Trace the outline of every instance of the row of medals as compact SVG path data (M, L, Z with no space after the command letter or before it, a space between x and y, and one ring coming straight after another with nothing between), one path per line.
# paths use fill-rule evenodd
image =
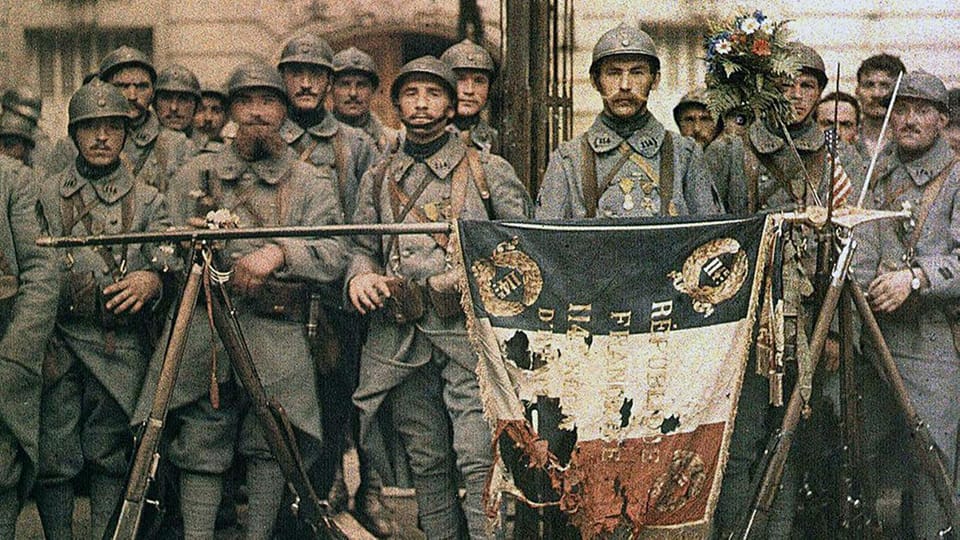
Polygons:
M625 177L618 180L618 185L624 196L622 205L624 210L629 211L635 208L636 204L634 200L633 193L637 186L638 180L634 178ZM648 210L654 210L655 206L650 196L655 186L653 181L646 179L646 181L640 181L640 187L644 195L641 203L642 207Z

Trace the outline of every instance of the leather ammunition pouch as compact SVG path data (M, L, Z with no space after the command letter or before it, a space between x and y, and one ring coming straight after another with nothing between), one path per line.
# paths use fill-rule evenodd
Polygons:
M427 290L430 303L433 307L436 314L443 319L453 318L464 314L460 302L461 296L458 291L447 291L443 292L435 290L428 282Z
M307 340L316 368L321 375L326 375L334 371L339 365L341 350L340 338L336 328L331 321L331 317L328 313L328 309L334 309L323 305L321 293L310 293L308 316L305 327Z
M243 295L245 302L256 315L306 324L308 320L308 311L310 295L310 288L306 283L293 281L284 281L268 278L264 283L253 295Z
M387 317L397 324L407 324L415 322L422 318L425 312L424 299L422 289L419 284L411 280L399 278L390 278L387 283L391 296L384 301L384 310Z
M106 331L142 322L144 311L134 315L123 314L118 315L107 309L106 304L110 298L104 295L100 286L92 272L81 273L69 272L60 290L60 305L59 312L61 316L68 320L83 321L102 326Z

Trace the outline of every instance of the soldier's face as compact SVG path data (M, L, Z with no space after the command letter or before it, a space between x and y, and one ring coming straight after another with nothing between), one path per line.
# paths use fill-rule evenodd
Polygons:
M857 83L855 94L860 104L861 110L864 116L875 119L882 119L886 114L885 100L891 94L897 78L884 71L869 71L862 74Z
M234 98L230 106L231 118L238 124L238 128L243 129L253 128L258 129L278 131L286 115L284 101L277 92L269 89L253 88L240 91Z
M825 131L832 128L836 125L838 129L838 133L840 140L851 144L855 143L858 136L858 130L859 124L856 111L851 103L843 101L827 101L820 103L817 107L816 117L818 125ZM836 116L835 113L835 104L836 106Z
M891 115L891 125L893 129L893 135L899 151L903 157L914 158L932 147L940 133L946 126L948 122L948 117L929 101L912 98L899 98L894 106Z
M329 71L321 67L308 64L293 63L284 65L281 69L287 95L293 108L299 111L307 112L317 110L322 106L330 83L330 76Z
M119 88L132 107L135 119L139 119L147 112L154 97L154 88L149 72L139 67L132 66L119 68L110 78L109 83Z
M407 130L407 135L413 142L430 142L442 134L446 125L454 116L455 112L451 98L445 86L432 77L416 74L408 77L399 89L396 105L401 120Z
M490 79L487 73L483 71L470 69L456 69L458 98L457 109L457 115L463 117L472 117L480 113L487 102L490 88Z
M355 118L365 115L370 109L371 100L375 90L372 80L368 76L358 73L346 73L337 76L333 84L332 93L332 98L334 110L337 114L350 118Z
M705 146L713 140L717 127L717 123L707 108L700 105L693 104L685 107L679 112L677 120L679 130L682 135L694 138L701 146Z
M119 159L125 140L124 122L121 118L111 117L93 119L82 122L75 128L74 140L79 152L88 163L96 167L105 167L113 164Z
M207 95L202 97L201 102L193 118L193 125L194 129L199 131L209 137L214 138L218 138L221 130L226 122L226 113L223 100L217 96Z
M793 77L784 81L780 86L791 105L792 117L790 125L795 125L804 122L814 111L822 90L817 77L809 73L801 72Z
M177 131L186 131L191 125L192 121L197 105L196 99L193 95L183 92L175 92L161 91L156 94L155 108L161 125L169 129Z
M645 111L650 92L657 87L660 79L659 72L654 72L649 61L637 54L627 56L615 56L604 59L593 78L593 84L600 94L603 101L605 111L610 115L616 118L628 118Z
M21 162L25 163L29 151L29 147L25 139L21 137L13 135L4 135L0 137L0 154L8 156Z

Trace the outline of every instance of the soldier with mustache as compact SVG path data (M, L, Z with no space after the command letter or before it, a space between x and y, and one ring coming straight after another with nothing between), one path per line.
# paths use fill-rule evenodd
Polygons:
M381 154L389 152L398 144L399 133L383 124L382 120L371 109L371 100L380 89L380 80L376 63L370 55L354 46L337 53L333 58L334 78L331 94L334 114L340 122L363 130L372 138Z
M193 116L197 109L201 98L199 81L194 73L184 66L174 65L163 69L158 76L154 100L154 108L161 125L168 129L184 133L189 139L192 135L193 129L192 124Z
M882 147L887 141L880 141L879 137L886 111L885 103L892 92L898 76L901 72L905 73L906 69L900 58L886 53L882 53L870 57L863 61L857 71L857 84L854 92L859 102L862 115L860 128L859 145L861 154L867 158L871 157L878 146Z

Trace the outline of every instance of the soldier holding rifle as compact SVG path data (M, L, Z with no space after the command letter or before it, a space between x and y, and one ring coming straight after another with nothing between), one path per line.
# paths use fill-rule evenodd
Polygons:
M41 412L41 463L37 505L48 538L71 538L74 498L71 480L86 466L90 471L91 536L100 537L121 494L133 440L128 426L148 363L146 327L161 290L160 273L174 257L149 244L69 249L58 253L62 280L56 330L44 369L44 388ZM69 104L69 134L80 153L73 164L44 185L43 201L52 234L82 235L165 230L170 224L164 199L155 188L136 182L133 174L121 161L129 120L129 105L119 89L97 79L76 91Z
M286 116L287 102L283 81L276 69L258 62L239 66L228 79L229 112L238 129L235 141L218 153L203 153L184 168L169 195L175 224L204 226L204 216L215 210L241 227L263 227L336 224L344 220L333 177L299 161L279 133ZM168 454L172 463L180 469L181 501L185 538L212 538L222 487L222 476L236 457L246 459L249 505L247 538L270 539L286 482L247 398L232 380L220 340L210 327L206 308L202 304L194 315L177 384L170 406L173 426ZM337 279L342 273L342 246L336 238L308 242L301 239L250 239L224 242L214 263L219 270L233 270L228 285L235 294L238 318L265 391L285 408L305 458L316 457L322 439L315 370L306 336L311 286ZM145 417L156 386L160 355L155 356L137 418Z

